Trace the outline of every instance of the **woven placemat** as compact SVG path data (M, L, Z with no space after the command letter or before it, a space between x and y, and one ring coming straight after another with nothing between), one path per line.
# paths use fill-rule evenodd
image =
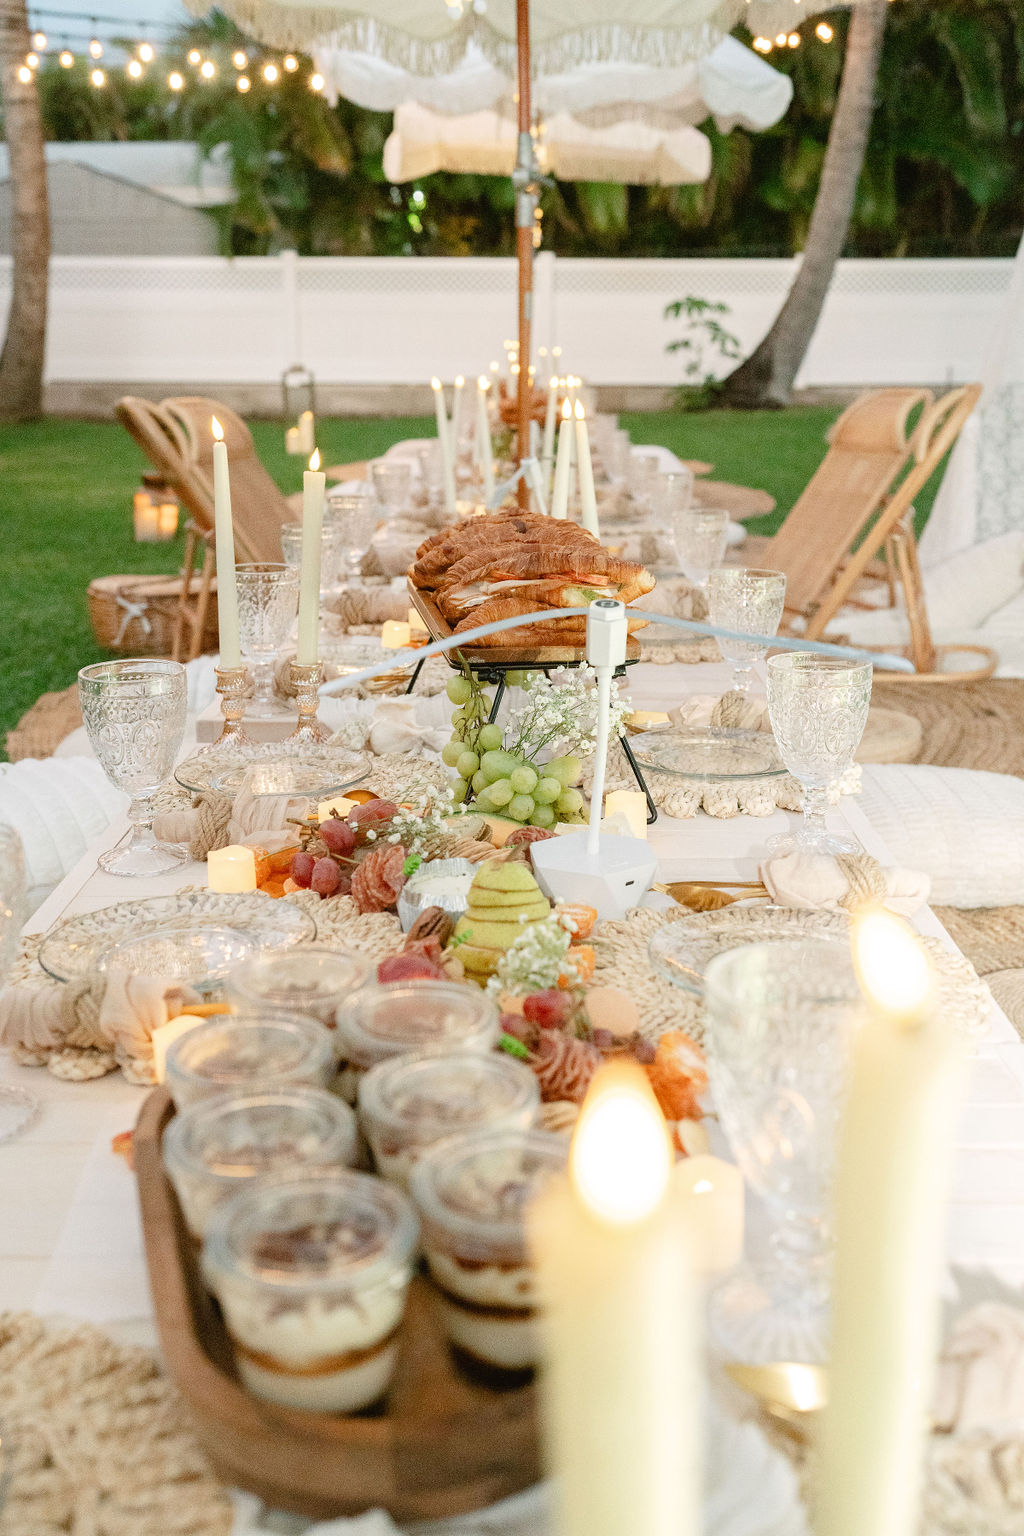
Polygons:
M0 1313L0 1400L4 1429L4 1450L13 1452L13 1474L0 1521L4 1536L228 1536L232 1526L232 1508L226 1492L215 1479L198 1444L183 1403L149 1351L119 1346L99 1329L88 1325L53 1330L32 1314Z

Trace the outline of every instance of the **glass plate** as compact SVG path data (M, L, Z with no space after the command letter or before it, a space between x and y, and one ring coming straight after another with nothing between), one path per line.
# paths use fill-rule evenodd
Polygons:
M253 946L250 954L310 941L316 938L316 925L312 917L293 904L259 892L225 894L200 890L119 903L93 912L76 914L44 936L37 956L44 970L61 982L94 973L101 955L115 944L158 929L196 931L228 928L243 935Z
M725 782L781 775L787 773L773 737L767 732L714 733L711 729L696 730L678 727L629 739L640 766L683 778L717 782Z
M255 795L301 795L316 799L339 793L364 781L369 776L369 761L366 754L328 743L316 748L284 741L203 752L179 764L175 771L176 782L194 793L237 794L247 773L252 773L250 784Z
M671 983L698 996L703 996L705 966L714 956L741 945L760 942L844 937L848 935L850 919L845 913L816 912L771 905L757 907L727 907L670 921L656 931L649 941L648 952L653 969Z
M202 989L222 980L234 966L260 952L259 938L238 929L216 925L199 928L160 928L121 939L97 957L96 970L130 976L147 975L190 983Z

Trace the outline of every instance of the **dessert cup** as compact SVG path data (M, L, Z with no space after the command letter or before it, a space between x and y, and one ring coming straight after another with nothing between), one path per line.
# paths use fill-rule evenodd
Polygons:
M498 1010L487 995L463 984L437 981L419 981L408 985L400 983L369 986L353 995L337 1012L338 1049L342 1062L342 1094L354 1104L359 1077L366 1069L392 1057L411 1053L466 1049L487 1053L497 1042L500 1032Z
M453 1345L475 1360L499 1369L519 1371L531 1368L539 1357L534 1271L528 1255L525 1228L525 1209L546 1180L566 1167L568 1139L539 1131L496 1130L453 1136L422 1153L411 1173L411 1189L423 1223L423 1245L430 1273L437 1288L447 1333Z
M203 1252L203 1272L222 1309L243 1385L255 1396L290 1407L333 1414L356 1412L381 1398L390 1382L398 1352L397 1335L404 1311L419 1227L411 1203L397 1190L372 1176L346 1171L280 1176L249 1186L219 1208L211 1221Z
M174 1117L163 1138L164 1162L179 1199L189 1232L197 1241L203 1237L212 1210L247 1183L270 1174L303 1168L339 1168L355 1161L360 1140L353 1110L321 1088L216 1096L199 1102Z
M165 1080L179 1112L213 1095L250 1093L260 1088L327 1088L336 1070L333 1038L317 1020L300 1015L280 1012L273 1016L244 1013L215 1017L191 1029L172 1043L167 1053Z
M228 997L241 1008L257 1013L289 1011L314 1017L333 1032L337 1010L351 994L364 986L370 976L370 964L365 958L318 944L294 946L286 952L276 952L246 960L231 971L227 983Z
M539 1084L531 1068L505 1054L467 1050L412 1057L402 1056L378 1064L363 1075L359 1085L359 1118L380 1175L406 1188L413 1163L426 1148L452 1134L474 1130L526 1130L536 1121L539 1105Z

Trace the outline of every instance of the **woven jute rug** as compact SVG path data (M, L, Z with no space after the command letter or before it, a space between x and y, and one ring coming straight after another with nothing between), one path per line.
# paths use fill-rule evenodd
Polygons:
M1024 776L1024 679L990 679L979 683L955 685L883 681L876 675L871 702L915 716L922 725L922 742L915 760L922 763L989 771Z

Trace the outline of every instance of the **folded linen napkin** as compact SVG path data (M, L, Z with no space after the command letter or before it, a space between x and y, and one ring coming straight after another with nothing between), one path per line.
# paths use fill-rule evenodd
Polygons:
M761 865L760 874L773 902L783 906L813 910L852 910L867 901L877 902L898 915L910 917L928 902L930 882L926 875L898 867L884 867L869 855L863 853L836 858L828 854L805 853L796 851L770 858Z
M940 1429L963 1434L982 1428L1024 1429L1024 1309L991 1300L976 1306L957 1321L942 1352L932 1414Z
M307 819L312 805L308 798L284 795L253 795L247 778L232 802L227 796L204 795L194 809L171 812L156 817L152 826L158 840L179 843L188 842L191 857L204 861L209 851L231 845L261 846L271 852L288 845L288 838L296 840L290 822Z
M705 729L711 727L736 730L770 731L766 701L762 696L750 695L738 690L731 690L722 695L691 695L669 713L672 724L692 729Z
M420 701L410 698L399 698L390 700L382 700L375 711L369 734L369 744L374 754L413 753L419 756L429 752L439 752L450 738L451 732L450 724L430 724L419 706Z

